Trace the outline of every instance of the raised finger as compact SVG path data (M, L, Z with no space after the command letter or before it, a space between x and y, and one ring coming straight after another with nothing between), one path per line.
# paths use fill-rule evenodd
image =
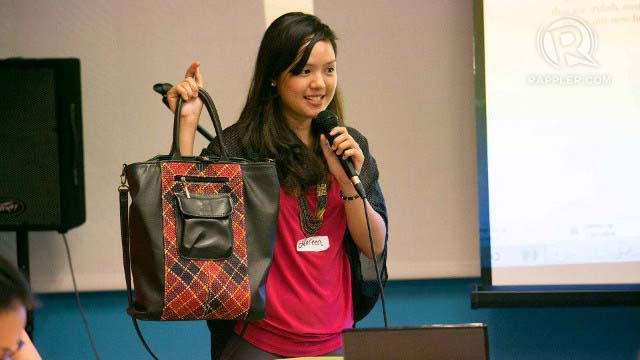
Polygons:
M200 67L198 66L196 69L194 76L195 81L198 87L202 87L204 86L204 82L203 77L200 71Z
M195 76L198 71L199 65L200 67L200 62L198 61L194 61L187 69L185 73L185 78L194 77L195 79Z

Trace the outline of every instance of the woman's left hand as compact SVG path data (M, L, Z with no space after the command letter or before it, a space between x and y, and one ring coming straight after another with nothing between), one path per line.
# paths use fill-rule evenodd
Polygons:
M340 163L338 156L344 159L351 158L354 164L356 170L359 174L364 161L364 155L359 145L348 132L345 127L334 127L330 133L334 138L332 146L330 147L325 136L321 134L321 146L331 174L333 175L341 186L351 183Z

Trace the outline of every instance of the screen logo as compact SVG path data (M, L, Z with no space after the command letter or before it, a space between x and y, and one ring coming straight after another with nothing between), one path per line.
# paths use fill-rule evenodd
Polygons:
M561 17L551 21L539 29L536 36L536 49L542 59L555 70L542 73L531 73L526 75L526 81L528 85L533 86L590 87L611 86L613 82L612 74L600 72L601 66L594 55L598 46L598 41L595 33L590 25L584 20L574 17Z
M537 39L538 51L547 63L557 68L562 68L584 66L594 68L600 66L593 55L597 47L597 39L595 34L588 24L584 21L580 19L572 17L564 17L553 21L541 29L538 33Z

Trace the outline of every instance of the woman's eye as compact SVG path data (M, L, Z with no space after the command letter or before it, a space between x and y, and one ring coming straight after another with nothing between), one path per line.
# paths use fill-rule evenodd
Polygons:
M311 72L311 70L309 69L303 69L301 73L304 74L310 74Z
M335 68L334 67L330 67L326 69L327 73L331 73L335 72Z

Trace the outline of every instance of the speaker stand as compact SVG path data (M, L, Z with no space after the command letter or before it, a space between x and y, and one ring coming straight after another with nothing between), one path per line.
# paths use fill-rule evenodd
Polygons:
M20 228L16 232L16 238L17 260L18 267L25 277L30 284L29 255L29 245L28 230ZM33 311L28 309L27 314L27 322L25 328L26 332L33 341Z

